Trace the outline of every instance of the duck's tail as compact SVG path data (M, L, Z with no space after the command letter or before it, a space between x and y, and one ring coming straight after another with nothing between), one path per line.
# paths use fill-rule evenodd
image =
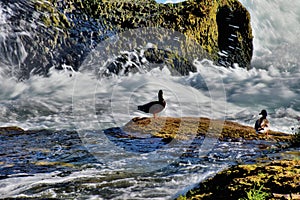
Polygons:
M138 108L137 109L141 111L143 111L143 107L140 105L136 107Z
M147 112L147 108L144 107L146 106L140 105L136 107L138 108L137 109L144 112Z

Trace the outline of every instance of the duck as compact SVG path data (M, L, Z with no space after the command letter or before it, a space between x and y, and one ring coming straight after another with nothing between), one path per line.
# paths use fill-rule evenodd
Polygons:
M158 95L158 101L153 101L143 105L139 105L137 109L146 113L150 113L153 114L153 117L156 118L156 114L162 111L166 106L166 102L163 97L163 91L161 90L159 90Z
M265 133L268 137L269 126L270 128L270 123L267 118L267 112L266 110L262 110L259 114L260 115L262 115L262 117L256 121L255 125L254 126L254 127L256 131L256 133Z

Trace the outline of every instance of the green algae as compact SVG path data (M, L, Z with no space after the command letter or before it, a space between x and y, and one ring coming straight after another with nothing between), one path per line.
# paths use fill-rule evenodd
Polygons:
M299 172L300 160L283 160L281 161L274 161L270 163L264 164L240 165L232 167L201 183L200 183L198 187L188 192L186 195L177 199L240 199L246 196L245 191L250 191L257 186L261 186L263 191L268 195L268 199L277 199L277 197L292 196L299 196L300 186L299 184L300 180L300 174Z
M60 28L65 29L69 28L71 26L70 22L64 13L59 11L57 8L57 1L53 0L54 1L41 1L35 0L34 3L35 10L38 11L41 16L42 21L43 21L45 26L48 27L50 27L51 26Z
M170 30L177 31L183 34L192 41L194 41L203 48L213 60L217 61L219 58L218 52L221 51L220 46L220 38L224 37L227 41L227 37L220 35L218 28L221 22L217 23L217 16L221 9L225 7L233 14L239 23L240 27L235 33L238 37L236 46L240 49L235 51L231 61L239 63L241 67L249 68L252 56L253 47L252 42L253 37L250 22L250 16L246 9L237 0L215 0L211 1L205 0L190 0L175 4L161 4L157 3L153 0L135 1L130 1L124 0L120 1L106 0L99 1L89 0L83 1L81 0L61 1L59 5L56 0L48 1L36 1L35 5L36 9L42 13L45 26L52 26L67 29L72 26L72 20L67 18L65 14L75 12L80 13L84 16L91 17L102 21L108 30L114 30L121 32L132 29L147 27L164 28ZM187 52L192 52L194 46L190 45L189 41L181 41L181 48L187 48ZM171 67L177 61L171 61Z

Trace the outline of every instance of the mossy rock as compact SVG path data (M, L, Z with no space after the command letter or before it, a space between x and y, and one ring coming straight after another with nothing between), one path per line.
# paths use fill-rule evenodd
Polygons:
M199 55L199 51L196 51L195 55L189 55L194 58L200 58L208 56L219 64L227 67L232 66L236 63L240 66L249 69L253 51L252 39L253 39L249 12L236 0L189 0L181 3L173 4L161 4L157 3L153 0L133 1L124 0L120 1L108 0L97 1L89 0L84 1L82 0L61 1L51 0L47 3L41 3L37 1L36 9L45 11L44 21L47 26L51 25L64 28L72 27L72 20L65 17L67 13L81 13L82 16L90 17L101 21L106 30L120 32L138 28L147 27L164 28L169 30L176 31L184 35L191 41L195 41L207 54L203 55ZM194 46L188 41L180 41L182 49L186 49L189 54L193 54L193 50Z
M152 0L139 2L119 1L105 1L99 2L95 5L86 0L86 12L96 18L101 18L117 27L121 31L143 27L162 27L171 30L177 31L185 35L186 37L195 41L209 54L211 58L223 65L230 66L237 62L241 67L250 68L250 64L253 50L252 41L253 37L250 22L250 15L246 9L236 0L226 0L221 1L217 0L212 1L204 0L189 0L181 3L173 4L159 4ZM223 51L228 54L226 60L217 53ZM182 48L189 48L189 45L182 41Z
M200 199L204 200L217 199L241 199L247 197L246 192L254 188L262 187L262 192L268 195L268 199L289 199L293 197L292 199L299 199L300 195L300 160L283 160L281 161L274 161L270 163L247 165L238 165L221 172L212 178L206 180L198 185L197 188L191 190L184 196L179 197L178 199Z

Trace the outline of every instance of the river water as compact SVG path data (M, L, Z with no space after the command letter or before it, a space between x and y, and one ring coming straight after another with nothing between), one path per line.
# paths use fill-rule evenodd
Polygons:
M1 136L0 163L0 197L39 197L91 199L171 199L189 189L202 180L231 165L238 163L250 163L263 154L268 156L268 152L260 148L265 142L249 143L243 140L222 142L214 139L202 138L180 142L170 145L156 138L132 139L110 137L101 130L113 127L121 127L134 117L147 115L136 110L135 106L156 99L158 89L163 89L167 107L159 116L186 117L207 117L222 120L226 119L252 126L262 108L268 111L272 129L292 133L291 128L297 126L300 113L300 89L299 44L296 37L300 34L299 18L300 4L295 1L274 0L276 1L240 1L250 11L254 37L254 56L252 62L253 69L249 70L238 68L224 68L213 65L211 61L205 60L195 62L198 71L185 76L172 76L168 68L161 66L145 72L99 79L93 72L83 68L77 72L72 71L72 66L64 65L61 71L51 69L48 77L38 76L31 76L28 80L20 82L8 76L8 69L17 69L18 65L8 66L8 63L20 63L26 56L26 48L19 44L17 52L5 56L13 62L1 62L0 79L0 126L18 126L27 130L44 130L29 134L19 134L9 133ZM13 12L0 7L0 38L3 42L11 32L12 28L6 25L6 18ZM21 32L16 35L31 33ZM7 45L6 49L13 48Z

